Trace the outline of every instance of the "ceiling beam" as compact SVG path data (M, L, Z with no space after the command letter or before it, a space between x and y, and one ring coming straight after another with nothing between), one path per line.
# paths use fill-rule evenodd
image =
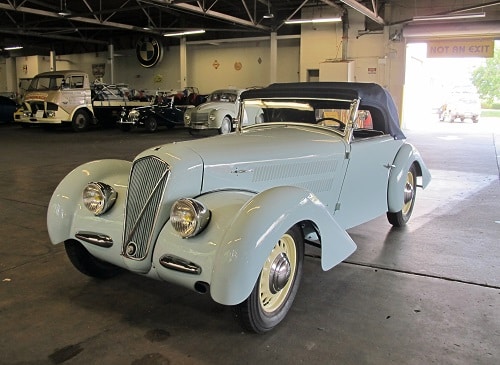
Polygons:
M374 10L372 10L363 5L356 0L339 0L343 3L347 5L356 10L367 17L378 23L382 25L386 25L384 19L380 17L377 13L376 5L376 1L372 0L372 5L373 3Z
M189 12L194 13L205 16L209 16L218 19L245 26L259 29L267 31L271 31L271 28L263 25L253 23L253 22L235 17L215 11L207 9L203 9L202 7L198 6L191 5L186 3L182 3L174 4L173 3L168 6L175 8L184 10ZM167 0L165 1L161 1L168 3L170 2Z
M114 28L135 31L143 31L142 27L139 27L127 24L119 23L108 21L102 21L96 18L89 18L83 17L76 16L67 18L76 21L97 25L105 26ZM15 11L23 13L28 13L37 15L42 16L56 18L61 19L62 17L57 13L43 10L20 6L16 7L10 4L6 4L0 3L0 9Z

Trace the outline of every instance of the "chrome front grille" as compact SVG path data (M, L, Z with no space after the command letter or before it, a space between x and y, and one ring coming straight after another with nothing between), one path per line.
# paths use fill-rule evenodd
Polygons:
M193 117L192 123L197 124L203 124L208 123L208 113L193 113L194 119Z
M40 110L44 111L44 102L42 101L30 101L28 103L32 113L34 115Z
M123 253L126 257L137 260L143 260L147 255L151 242L153 231L161 204L164 190L169 176L169 165L163 161L153 156L148 156L135 161L133 165L130 177L126 208Z

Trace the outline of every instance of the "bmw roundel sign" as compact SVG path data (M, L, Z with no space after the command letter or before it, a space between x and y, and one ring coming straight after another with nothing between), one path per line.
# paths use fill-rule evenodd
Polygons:
M160 61L162 57L162 48L160 42L155 38L151 36L144 36L137 41L136 48L136 55L138 60L143 67L152 67L156 65Z

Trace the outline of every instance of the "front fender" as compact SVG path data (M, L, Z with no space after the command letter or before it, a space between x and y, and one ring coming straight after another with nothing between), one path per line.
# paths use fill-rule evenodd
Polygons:
M243 205L225 232L219 244L213 266L211 282L211 296L217 302L228 305L234 305L240 303L249 296L259 275L264 263L272 249L283 234L291 227L299 222L307 220L313 221L317 226L322 238L322 269L327 270L339 263L355 251L356 245L344 230L339 226L323 204L310 191L297 187L285 186L272 188L258 194Z
M110 159L99 160L83 164L72 171L61 181L55 190L50 200L47 213L47 226L50 239L53 244L57 244L71 237L70 233L74 218L82 207L82 194L84 186L89 182L96 181L104 181L110 184L117 190L123 190L122 187L127 185L129 175L131 167L131 162L122 160Z
M389 178L388 189L388 212L397 212L401 210L404 203L404 195L403 193L406 181L406 175L412 164L416 163L417 173L421 178L421 187L424 188L428 185L431 179L431 175L424 162L420 154L415 147L408 143L404 143L401 147L396 156L393 163L394 167L391 171Z

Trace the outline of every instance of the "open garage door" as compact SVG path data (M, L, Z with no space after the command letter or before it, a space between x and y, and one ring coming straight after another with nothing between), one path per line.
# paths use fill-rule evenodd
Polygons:
M403 29L403 35L407 43L405 71L405 81L402 120L404 127L412 129L435 129L438 122L460 122L477 124L480 119L481 110L477 91L472 82L472 74L475 69L485 65L486 59L494 56L495 42L499 53L500 42L494 40L500 38L500 23L484 21L471 23L409 24Z

